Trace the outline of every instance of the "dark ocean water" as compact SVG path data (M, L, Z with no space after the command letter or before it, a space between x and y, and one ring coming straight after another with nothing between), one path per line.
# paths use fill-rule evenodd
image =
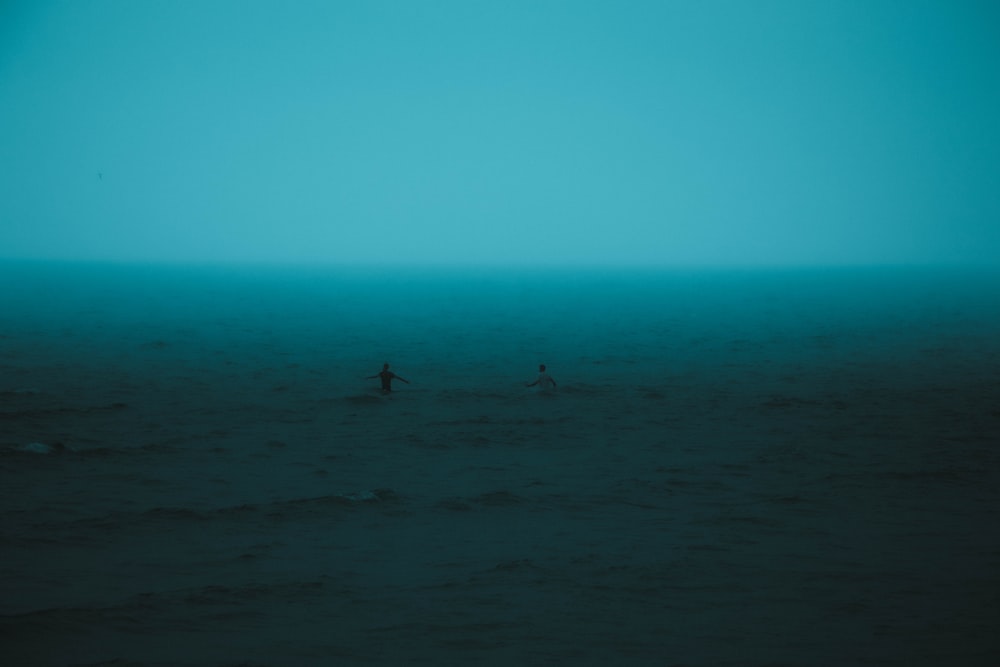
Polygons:
M1000 665L1000 273L971 270L883 269L622 272L518 271L403 271L127 266L7 263L0 272L0 662L14 665L608 665ZM371 379L385 361L411 383L384 397ZM560 387L546 394L524 388L544 362Z

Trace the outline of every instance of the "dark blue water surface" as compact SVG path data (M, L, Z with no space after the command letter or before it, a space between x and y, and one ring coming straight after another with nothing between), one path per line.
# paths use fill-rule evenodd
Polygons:
M1000 657L995 631L1000 617L1000 273L957 269L842 269L658 271L405 270L7 263L0 267L0 648L4 664L58 665L607 664L646 665L994 665ZM402 378L386 396L371 378L387 361ZM527 389L542 362L559 385L553 393Z

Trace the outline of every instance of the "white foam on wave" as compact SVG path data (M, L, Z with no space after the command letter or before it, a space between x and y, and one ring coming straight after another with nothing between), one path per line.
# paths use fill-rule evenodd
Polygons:
M69 451L67 447L61 443L57 443L50 445L38 442L33 442L18 446L12 448L15 452L44 455L64 453Z

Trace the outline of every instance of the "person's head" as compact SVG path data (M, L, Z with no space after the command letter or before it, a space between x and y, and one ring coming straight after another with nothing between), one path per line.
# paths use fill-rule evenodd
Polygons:
M385 364L384 362L383 368L384 370L388 370L390 365L386 362Z
M539 367L539 372L544 372L546 371L546 367L545 364L540 364Z

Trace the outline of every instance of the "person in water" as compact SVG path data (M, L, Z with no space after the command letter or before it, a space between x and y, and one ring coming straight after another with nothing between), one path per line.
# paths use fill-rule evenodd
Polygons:
M539 364L539 373L537 379L533 382L526 385L528 387L538 386L541 389L556 389L556 383L552 377L546 372L546 366L543 364Z
M392 391L391 383L393 379L397 379L407 384L410 384L407 380L397 375L389 370L389 364L385 363L381 372L375 375L371 376L365 379L372 379L379 378L381 381L381 388L384 393L388 393Z

